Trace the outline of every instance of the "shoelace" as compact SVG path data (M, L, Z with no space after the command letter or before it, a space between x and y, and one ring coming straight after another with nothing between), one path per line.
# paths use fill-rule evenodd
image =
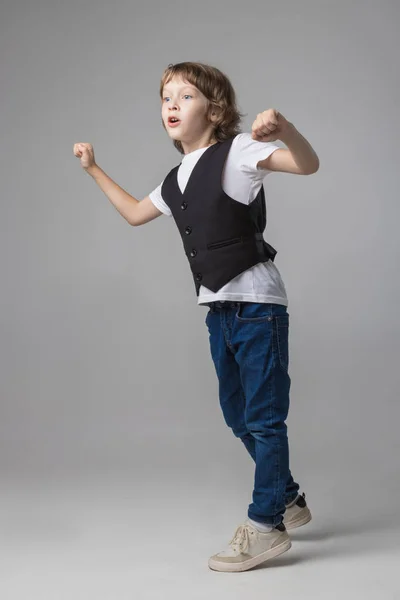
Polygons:
M237 549L241 552L245 552L248 547L249 543L250 535L253 535L253 531L250 529L250 525L246 524L240 524L237 528L232 538L229 543L235 551Z

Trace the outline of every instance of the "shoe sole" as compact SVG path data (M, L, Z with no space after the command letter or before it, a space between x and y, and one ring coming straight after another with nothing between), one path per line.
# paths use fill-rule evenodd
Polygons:
M221 563L212 559L209 559L208 565L210 569L217 571L230 572L239 572L248 570L264 562L282 554L291 548L292 544L290 538L289 538L277 546L252 558L242 563Z
M304 525L309 522L311 521L312 517L309 509L307 507L305 511L300 517L300 514L297 518L287 522L284 521L285 526L287 530L289 530L297 528Z

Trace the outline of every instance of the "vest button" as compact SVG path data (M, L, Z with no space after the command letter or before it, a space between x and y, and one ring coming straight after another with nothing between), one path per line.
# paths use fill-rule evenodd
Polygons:
M185 202L182 202L181 207L182 210L186 210L188 206L187 202L183 201Z
M202 279L202 275L201 273L197 273L195 276L195 277L197 281L201 281Z
M192 227L191 226L187 226L185 229L185 233L188 235L191 234L192 230Z
M192 249L190 253L191 258L192 257L195 257L197 255L197 251L196 249Z

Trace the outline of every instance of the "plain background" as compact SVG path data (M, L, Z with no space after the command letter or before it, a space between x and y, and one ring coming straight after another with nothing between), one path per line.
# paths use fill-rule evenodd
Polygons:
M391 1L170 2L2 1L0 11L1 100L1 247L1 386L0 425L2 597L12 600L30 596L55 599L220 598L266 593L284 598L400 598L394 567L399 557L399 309L399 87L398 54L399 2ZM130 227L82 168L72 151L74 142L92 142L97 163L121 186L139 200L152 191L181 159L161 125L159 83L166 65L187 60L206 62L226 72L235 88L246 132L259 112L276 107L310 141L320 158L320 171L308 177L273 172L266 179L268 221L265 237L278 251L276 262L289 294L291 401L288 423L292 472L305 492L314 517L307 530L293 532L293 549L270 565L241 574L221 574L208 570L207 557L223 548L246 515L252 489L253 465L243 446L226 427L218 403L218 384L209 352L205 307L198 307L189 268L174 221L163 216L142 227Z

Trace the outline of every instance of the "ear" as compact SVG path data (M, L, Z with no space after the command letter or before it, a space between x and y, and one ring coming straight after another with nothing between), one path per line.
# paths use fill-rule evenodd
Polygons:
M214 104L210 103L209 108L208 116L210 121L215 124L218 120L220 116L221 112L220 108Z

